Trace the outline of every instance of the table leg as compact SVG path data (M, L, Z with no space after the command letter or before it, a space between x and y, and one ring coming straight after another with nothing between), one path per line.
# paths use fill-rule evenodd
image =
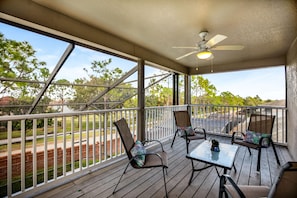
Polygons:
M192 181L193 177L195 171L199 171L212 167L212 165L209 165L199 169L195 169L193 160L191 158L192 170L192 171L190 179L188 183L188 185L190 185Z
M188 183L188 185L190 185L192 180L195 169L194 171L194 164L192 159L191 161L192 167L192 171L190 179Z
M226 174L227 174L227 169L225 167L223 173Z
M235 173L237 172L237 170L233 162L233 165Z
M215 169L216 171L218 176L220 177L219 173L216 166L215 165Z

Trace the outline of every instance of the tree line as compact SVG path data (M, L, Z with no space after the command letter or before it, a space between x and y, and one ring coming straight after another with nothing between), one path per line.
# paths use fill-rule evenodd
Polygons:
M88 108L91 109L128 108L137 107L137 89L130 83L123 83L110 91L108 87L120 79L125 73L119 68L109 68L112 59L107 60L95 60L90 63L90 67L82 68L87 77L78 78L71 82L66 79L60 79L53 82L42 97L37 108L34 109L33 113L59 112L63 111L63 107L66 105L74 110L79 110L87 103L96 99ZM0 79L0 98L5 96L9 98L7 103L0 102L0 115L15 114L25 114L45 84L50 75L50 71L46 66L46 62L37 59L36 52L28 42L21 42L5 38L0 32ZM264 101L259 96L243 98L230 92L223 92L218 94L216 87L207 79L199 75L191 76L192 104L204 103L218 105L242 105L253 106L262 104ZM145 92L145 106L163 106L172 105L172 100L173 96L172 89L169 85L169 79L164 80L162 83L155 83L156 79L150 79L149 85L155 84L149 87ZM58 101L59 110L52 108L53 101ZM96 98L101 92L106 92L102 97ZM180 89L179 92L182 97L184 90ZM181 88L184 80L180 80L180 86ZM184 104L181 96L180 104Z

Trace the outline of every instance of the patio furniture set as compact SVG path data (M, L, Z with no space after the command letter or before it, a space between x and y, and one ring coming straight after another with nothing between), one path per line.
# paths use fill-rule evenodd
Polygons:
M235 181L227 174L227 170L234 168L235 172L237 171L234 163L239 147L238 145L247 147L251 156L250 148L258 150L257 167L257 171L260 171L261 153L261 149L272 146L278 166L280 163L272 138L272 132L275 116L271 115L251 114L249 124L246 133L240 133L241 137L234 132L231 139L231 144L224 143L220 143L213 139L207 140L205 129L192 128L191 121L188 111L174 111L176 129L171 146L173 146L176 136L179 136L185 140L187 153L185 157L191 161L192 171L188 184L191 185L194 173L214 166L216 171L220 178L219 197L276 197L280 196L295 197L297 194L297 189L293 186L297 186L297 162L289 162L283 165L278 177L272 187L264 186L259 186L237 185ZM167 154L164 150L161 142L156 140L147 140L142 142L134 140L126 120L123 118L114 123L119 133L127 155L129 160L119 180L114 189L113 193L117 192L117 187L130 164L134 169L162 168L165 192L165 196L168 197L166 182L166 177L168 166L168 158ZM147 152L144 146L146 142L151 142L156 141L160 147L160 152ZM205 140L190 152L189 151L189 143L194 140ZM195 168L195 161L206 163L203 168ZM220 175L217 167L223 168L223 174Z

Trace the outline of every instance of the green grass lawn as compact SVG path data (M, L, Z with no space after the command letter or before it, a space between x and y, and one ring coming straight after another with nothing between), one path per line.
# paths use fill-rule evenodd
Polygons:
M87 134L86 133L87 124L85 116L83 117L82 118L81 127L79 126L79 122L78 118L75 118L73 124L74 140L77 141L79 140L79 133L80 127L83 132L82 133L82 139L86 139ZM98 130L99 126L103 126L103 123L99 124L98 120L98 116L96 116L96 119L95 124L93 124L93 119L91 115L89 118L88 126L89 132L89 138L93 138L93 125L96 125L94 126L96 130L96 136L100 137L99 136L99 132ZM59 143L63 142L63 134L62 119L57 119L58 126L57 127L56 131L58 136L57 137L57 143ZM71 141L71 137L70 133L72 132L71 125L72 119L73 118L70 117L66 118L66 126L65 130L67 134L66 137L66 142ZM44 144L44 137L39 137L44 135L44 128L37 128L37 137L38 135L37 142L37 146L43 146ZM49 135L54 133L54 126L48 126L47 128L47 132L48 136L47 141L48 144L54 143L54 137L50 136ZM16 131L12 131L12 138L21 138L21 132L22 131L18 130ZM17 142L12 144L12 151L20 149L21 145L20 142ZM6 140L7 138L7 132L0 132L0 140ZM34 134L32 129L28 129L24 132L26 133L26 137L30 137ZM32 140L30 140L26 139L26 148L32 148ZM5 143L4 145L0 145L0 152L6 152L7 150L7 146ZM107 132L107 134L110 134L109 129ZM108 122L107 121L108 125L110 124L109 120ZM108 126L107 126L107 130L110 127Z

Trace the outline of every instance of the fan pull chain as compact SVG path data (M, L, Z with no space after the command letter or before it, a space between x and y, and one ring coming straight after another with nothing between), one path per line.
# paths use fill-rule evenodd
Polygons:
M213 59L211 59L211 73L213 73Z
M196 71L200 70L199 69L198 61L199 63L198 59L197 62Z

